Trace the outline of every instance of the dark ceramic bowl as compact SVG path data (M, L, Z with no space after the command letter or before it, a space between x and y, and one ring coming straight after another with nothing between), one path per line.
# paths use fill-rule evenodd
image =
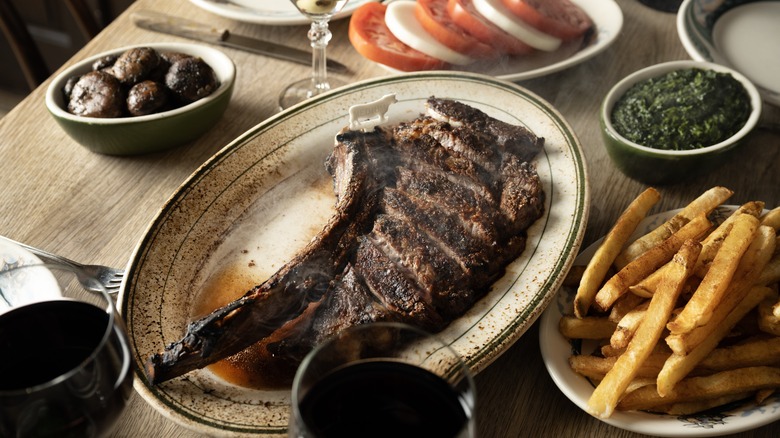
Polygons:
M727 67L711 63L694 61L673 61L647 67L631 74L620 81L607 93L600 110L600 125L604 144L610 157L616 166L626 175L633 179L652 185L672 184L703 173L711 171L728 160L758 123L761 111L761 98L755 86L741 74ZM662 150L635 143L627 139L617 132L612 123L611 114L615 104L631 86L647 79L663 75L669 72L691 68L709 69L729 73L743 85L749 94L752 110L744 126L734 135L722 142L693 150Z
M90 57L68 68L56 76L48 87L45 98L47 109L66 133L83 146L96 153L115 155L135 155L161 151L193 141L207 131L220 119L228 105L234 88L236 69L232 60L221 51L203 45L179 43L153 43L142 45L161 51L173 51L200 57L213 68L220 86L211 95L186 105L172 110L141 116L113 118L99 118L78 116L67 112L62 89L68 78L89 72L94 61L107 55L119 54L132 47L119 48Z

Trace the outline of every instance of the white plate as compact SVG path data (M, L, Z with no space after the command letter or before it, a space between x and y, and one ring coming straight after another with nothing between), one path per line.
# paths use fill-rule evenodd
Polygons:
M764 404L760 406L750 403L732 405L718 412L710 411L706 414L686 416L675 416L632 411L622 412L616 410L610 418L601 420L616 427L635 432L654 436L675 437L709 437L737 433L762 426L780 419L780 397L776 394ZM571 314L573 310L573 300L576 290L569 288L561 288L555 299L547 308L540 321L540 347L547 370L555 383L564 394L579 407L587 412L587 403L594 388L588 380L571 369L568 362L574 346L561 335L558 329L559 320L563 314ZM640 224L633 238L650 231L681 210L672 210L649 217ZM592 256L601 242L601 239L582 251L575 261L574 265L585 266ZM735 210L737 206L720 206L712 217L722 220ZM590 347L583 346L583 352Z
M61 292L58 283L50 271L44 267L34 267L15 272L8 277L0 278L0 315L11 308L40 301L61 297ZM0 238L0 271L22 266L41 265L42 261L30 252L16 244Z
M334 211L333 184L322 163L332 149L334 134L348 124L348 110L352 105L374 101L387 93L395 93L399 102L390 107L388 124L412 119L424 111L424 101L431 95L459 100L502 120L524 125L545 139L545 148L535 161L546 195L546 212L528 231L527 250L507 268L507 274L495 283L492 291L439 334L460 354L475 373L485 368L525 332L553 297L578 251L588 216L589 194L583 151L573 130L554 108L534 94L514 84L487 76L452 72L428 72L378 78L353 84L314 98L260 123L220 151L185 182L158 214L134 252L119 302L139 371L149 356L182 336L198 292L210 277L232 268L250 277L251 285L262 282L319 230ZM153 387L142 373L136 381L136 389L153 407L186 426L207 434L234 434L285 435L290 401L289 389L274 391L250 390L229 385L206 368Z
M311 23L309 19L302 15L289 0L190 0L193 4L217 15L245 22L267 25L307 25ZM350 15L362 4L378 0L350 0L342 10L331 19L336 20Z
M581 7L591 18L595 25L595 32L586 42L578 41L563 44L559 49L553 52L535 52L529 55L506 58L492 64L480 61L474 66L462 66L457 69L491 75L505 80L516 81L532 79L560 71L583 62L602 52L613 43L621 31L623 23L623 14L618 4L613 0L571 0ZM383 65L388 70L395 73L399 72Z
M768 0L757 2L746 0L727 1L723 0L685 0L679 9L677 17L677 26L679 37L688 54L695 60L714 62L732 67L750 79L758 87L765 101L780 106L780 44L780 0Z

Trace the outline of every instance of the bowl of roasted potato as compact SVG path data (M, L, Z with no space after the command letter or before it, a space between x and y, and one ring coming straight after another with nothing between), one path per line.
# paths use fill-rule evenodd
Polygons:
M625 77L614 85L603 100L599 117L603 143L611 159L618 169L631 178L647 184L656 185L671 184L712 171L730 159L757 125L761 114L762 105L759 91L746 77L733 69L712 63L695 61L672 61L643 68Z
M45 97L47 109L63 130L77 142L93 152L111 155L136 155L166 150L195 140L218 122L229 104L235 83L236 68L231 59L219 50L202 45L182 43L151 43L145 45L119 48L92 56L75 64L56 75L49 85Z
M660 193L652 186L641 193L628 205L606 236L582 251L555 301L549 306L541 318L540 343L545 364L556 385L581 409L605 422L624 429L655 436L716 436L753 429L780 419L780 299L777 292L780 279L780 254L775 250L780 226L780 208L755 201L733 206L725 203L734 193L725 187L713 187L680 209L647 215L660 199Z

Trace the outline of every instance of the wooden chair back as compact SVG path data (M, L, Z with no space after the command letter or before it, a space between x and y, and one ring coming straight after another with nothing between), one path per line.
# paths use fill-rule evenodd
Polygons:
M20 67L27 83L31 90L35 88L48 78L50 72L40 51L29 31L24 21L11 0L0 0L0 28L5 36ZM99 33L102 28L84 0L63 0L83 35L89 40Z

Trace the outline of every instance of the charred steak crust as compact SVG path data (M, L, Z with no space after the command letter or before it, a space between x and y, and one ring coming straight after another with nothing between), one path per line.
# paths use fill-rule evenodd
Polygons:
M313 241L269 279L249 291L241 298L190 324L183 338L150 357L145 368L151 383L161 382L233 355L250 346L266 360L288 368L290 376L304 355L317 344L349 326L378 321L402 321L436 332L467 311L504 274L506 266L525 250L526 231L544 212L545 193L531 160L542 150L545 141L524 127L501 122L472 107L456 101L431 97L426 102L428 114L411 121L369 132L342 131L324 166L332 177L337 201L335 215Z

